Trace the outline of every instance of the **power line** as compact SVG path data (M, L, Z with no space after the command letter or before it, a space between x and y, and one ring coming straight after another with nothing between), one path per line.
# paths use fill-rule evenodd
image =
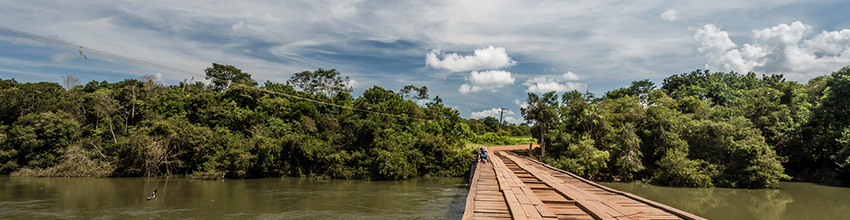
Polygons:
M57 39L42 36L2 26L0 26L0 32L14 36L61 47L76 50L87 60L86 53L93 54L116 59L131 63L150 67L166 71L194 76L202 76L213 81L227 83L233 85L241 85L231 81L212 77L208 77L204 74L184 70L168 66L150 62L139 59L79 45ZM412 119L416 120L431 121L430 119L426 119L414 117L391 114L336 104L308 98L280 92L259 87L247 86L245 87L258 89L267 93L280 95L305 101L337 107L350 110L381 115L391 117Z

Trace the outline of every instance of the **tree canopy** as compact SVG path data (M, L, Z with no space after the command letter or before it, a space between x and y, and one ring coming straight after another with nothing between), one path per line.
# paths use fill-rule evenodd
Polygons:
M444 106L439 95L428 101L428 87L409 85L395 91L375 86L364 91L360 97L352 97L349 79L334 69L297 72L285 83L267 81L261 86L235 66L215 64L205 70L212 84L198 82L164 85L151 76L115 82L92 81L83 85L67 75L62 83L20 83L12 79L0 79L0 174L47 176L151 176L181 174L202 178L241 178L286 176L328 178L394 180L420 176L460 176L467 172L474 155L471 143L506 144L535 140L543 146L537 153L542 161L593 179L612 180L637 180L672 186L763 188L784 179L833 183L850 182L850 74L848 67L802 84L785 80L783 76L697 71L668 76L658 90L650 80L640 80L599 97L587 92L571 91L562 93L528 94L527 104L521 111L528 124L509 124L492 117L463 120L457 110Z
M764 188L779 180L790 179L837 183L847 181L850 175L850 102L846 97L850 96L850 68L843 68L829 76L814 78L807 85L786 81L782 75L758 76L754 73L741 74L698 70L668 77L658 91L649 80L634 81L631 86L607 92L603 98L595 98L592 94L573 91L563 93L561 103L544 101L535 94L528 94L529 106L522 114L536 125L555 124L543 131L551 137L538 140L548 147L542 161L596 179L642 180L661 185L682 186ZM540 117L537 109L556 109L553 117Z
M378 87L370 88L360 97L352 97L343 77L335 69L295 74L290 79L301 91L289 84L268 82L259 88L250 75L233 66L214 64L205 70L212 84L197 82L166 86L147 76L141 80L131 79L113 83L92 81L83 86L70 86L66 89L55 83L19 83L13 80L0 80L0 173L45 176L151 176L181 174L202 178L240 178L286 176L329 178L392 180L421 176L459 176L467 172L473 149L464 146L464 141L451 133L462 122L456 110L444 106L438 102L429 102L423 107L399 93ZM395 117L351 109L362 109L399 116ZM425 97L425 87L415 87L423 91L417 97Z

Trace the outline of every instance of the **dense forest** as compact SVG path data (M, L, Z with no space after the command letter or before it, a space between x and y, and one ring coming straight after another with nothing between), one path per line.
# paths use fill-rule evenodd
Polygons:
M785 80L782 75L762 76L701 70L666 77L659 89L650 80L634 81L631 86L610 91L599 97L577 91L562 93L529 94L522 114L529 124L508 124L490 116L482 119L462 119L456 110L443 105L440 97L429 98L427 87L406 86L396 92L376 86L365 91L360 97L353 97L346 78L334 69L298 72L285 83L269 82L259 85L249 74L229 65L214 64L204 71L212 83L186 82L166 86L151 76L112 83L92 81L82 86L75 77L65 76L61 85L57 83L20 83L12 79L0 79L0 174L31 176L151 176L183 174L198 178L300 177L393 180L422 176L459 176L467 172L477 144L500 145L538 141L543 147L534 152L542 161L593 179L635 181L674 186L764 188L780 180L792 180L839 183L850 175L850 68L812 79L806 84Z
M846 67L830 75L813 78L806 84L785 80L782 75L758 76L753 72L746 74L715 72L700 70L671 76L665 79L660 89L648 80L632 82L631 86L607 92L601 97L575 91L558 94L552 92L540 95L529 93L527 101L530 105L522 109L523 116L536 124L531 130L544 145L540 153L543 161L572 172L595 179L632 180L646 181L654 184L674 186L764 188L780 180L792 180L832 183L846 183L850 174L850 74L850 68Z
M41 176L150 176L184 174L199 178L240 178L290 176L301 177L392 180L421 176L459 176L468 171L474 148L466 147L463 138L476 137L455 109L445 107L438 96L420 107L415 101L428 99L427 87L408 86L396 92L378 87L369 88L358 98L351 97L346 78L335 70L319 70L296 73L285 83L266 82L260 87L249 74L229 65L214 64L205 71L212 84L198 82L164 86L151 76L112 83L93 81L81 86L75 77L65 77L62 85L55 83L20 83L9 79L0 81L0 173Z

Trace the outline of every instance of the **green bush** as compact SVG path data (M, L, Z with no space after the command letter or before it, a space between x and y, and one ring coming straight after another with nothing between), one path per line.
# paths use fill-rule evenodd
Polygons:
M711 181L717 174L715 166L702 160L691 160L686 157L687 153L677 150L668 151L667 155L657 162L658 167L650 179L651 183L662 185L686 187L711 187L715 185Z

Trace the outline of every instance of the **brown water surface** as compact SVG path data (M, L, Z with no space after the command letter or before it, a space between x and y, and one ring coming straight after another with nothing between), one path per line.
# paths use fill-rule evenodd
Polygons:
M827 186L810 183L788 182L780 182L775 185L776 189L740 189L718 188L686 188L664 187L638 183L599 183L618 190L632 193L709 219L743 219L764 220L787 219L791 220L824 219L850 219L850 188Z
M318 180L293 178L233 179L215 181L180 178L38 178L1 176L0 181L0 219L202 219L407 219L458 219L462 216L467 192L463 178L422 178L400 181ZM144 201L154 189L158 189L157 197L150 201Z

